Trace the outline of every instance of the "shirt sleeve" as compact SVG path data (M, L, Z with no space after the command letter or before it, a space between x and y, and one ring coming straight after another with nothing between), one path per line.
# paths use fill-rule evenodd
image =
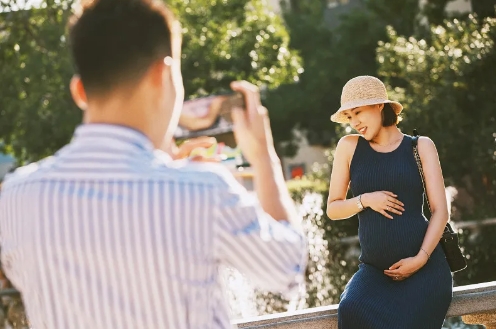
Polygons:
M231 174L230 177L223 177L226 184L218 193L217 214L217 226L220 261L226 265L235 268L247 276L253 284L260 288L267 290L287 293L295 288L304 281L304 275L307 259L307 245L303 234L294 228L286 221L276 221L269 214L265 213L255 195L248 192Z

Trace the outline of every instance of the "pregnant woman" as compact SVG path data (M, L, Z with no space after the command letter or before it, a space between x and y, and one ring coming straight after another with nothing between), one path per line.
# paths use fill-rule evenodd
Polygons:
M432 216L428 222L423 213L423 185L413 153L412 137L404 134L397 128L398 116L402 109L401 103L389 100L385 86L379 79L369 76L360 76L350 80L343 88L341 99L341 107L331 118L333 122L350 124L359 134L343 136L337 146L331 175L327 214L333 220L346 219L358 213L361 251L359 268L347 285L341 297L338 313L339 329L440 329L442 325L452 298L452 275L439 241L449 217L442 173L436 148L431 139L424 137L419 138L418 147L425 177L426 191L431 207ZM350 185L354 198L345 199Z

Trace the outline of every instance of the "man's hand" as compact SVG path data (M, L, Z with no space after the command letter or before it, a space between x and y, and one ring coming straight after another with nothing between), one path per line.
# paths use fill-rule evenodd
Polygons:
M256 86L246 81L237 81L231 83L231 88L235 91L242 93L244 97L246 109L233 109L232 115L234 124L234 132L237 144L241 149L248 162L253 163L260 159L263 159L270 155L275 154L272 134L267 109L261 105L259 90Z
M191 156L190 160L200 162L218 162L221 160L216 157L208 157L205 151L216 143L216 139L213 137L202 136L204 137L199 137L188 140L183 143L178 147L176 145L174 141L168 143L164 143L164 145L169 145L163 150L170 154L173 159L176 160L187 158ZM192 156L191 155L194 151L196 154Z

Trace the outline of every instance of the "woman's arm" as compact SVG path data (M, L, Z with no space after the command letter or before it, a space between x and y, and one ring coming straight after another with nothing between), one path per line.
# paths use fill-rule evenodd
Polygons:
M421 247L416 256L401 260L384 271L387 276L403 279L407 278L423 267L439 242L449 217L443 177L438 155L436 148L432 140L426 137L419 137L418 148L424 174L427 195L431 208L431 216L427 230Z
M419 254L427 252L430 256L439 242L449 217L444 181L441 167L436 147L432 140L427 137L419 137L418 147L423 169L427 195L431 209L431 216L426 234Z
M326 212L329 218L333 220L345 219L354 215L360 211L358 204L358 197L346 200L346 197L350 181L350 167L351 156L356 148L358 136L354 135L348 135L341 138L337 145L334 157L329 190L329 196L327 202L327 210Z

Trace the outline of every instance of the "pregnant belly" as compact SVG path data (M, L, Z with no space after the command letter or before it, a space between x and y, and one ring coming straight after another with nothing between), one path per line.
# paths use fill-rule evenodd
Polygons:
M368 216L361 216L359 224L359 236L361 248L361 252L360 261L371 265L382 270L387 268L401 259L414 256L418 253L422 244L427 229L428 223L423 216L397 216L392 220L386 218L380 214L376 213Z

